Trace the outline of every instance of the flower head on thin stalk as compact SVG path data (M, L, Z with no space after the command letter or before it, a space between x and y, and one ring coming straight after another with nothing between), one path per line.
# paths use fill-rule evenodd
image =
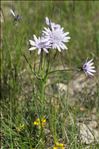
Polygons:
M85 63L84 63L82 68L85 73L86 74L90 76L93 76L96 71L95 68L94 63L92 58L91 60L87 61L87 59Z
M48 38L48 40L51 44L51 48L56 49L58 49L59 52L61 52L61 50L68 49L66 45L63 43L67 43L69 41L70 37L68 36L69 32L64 33L66 32L64 32L64 28L60 27L56 27L52 25L51 24L51 28L47 28L45 27L43 31L43 35L47 40Z
M50 49L50 41L49 40L42 37L37 38L34 34L34 40L29 40L30 44L32 47L28 49L31 51L37 49L38 49L38 56L41 52L41 50L44 50L47 54L48 52L49 47Z
M53 22L47 17L45 17L45 20L46 24L50 27L48 28L52 28L56 29L62 27L60 25Z

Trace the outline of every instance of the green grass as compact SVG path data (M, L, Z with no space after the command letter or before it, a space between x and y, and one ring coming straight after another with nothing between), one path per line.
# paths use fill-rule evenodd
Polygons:
M62 53L57 55L56 59L52 59L52 67L54 68L63 64L69 67L77 68L82 65L86 58L94 58L97 71L99 75L99 23L99 2L97 1L55 1L20 1L6 2L2 1L1 4L4 16L4 23L2 23L2 30L3 38L2 36L1 59L1 101L1 134L0 132L1 140L1 148L4 149L44 149L53 148L54 142L59 140L66 145L68 149L84 149L85 145L78 142L77 136L78 132L77 130L76 121L77 117L83 117L92 111L90 107L95 106L93 107L97 108L96 115L98 115L99 95L99 83L97 83L97 91L94 97L94 103L89 102L84 105L88 108L86 113L81 112L79 104L73 107L68 104L69 97L68 95L62 96L58 93L56 94L49 90L49 94L45 94L41 87L42 83L36 79L31 70L24 56L25 56L33 68L36 61L37 63L39 58L36 51L31 53L28 51L29 45L28 41L32 38L33 34L35 34L39 36L44 25L44 20L47 15L52 21L57 23L64 27L64 30L70 32L71 39L67 46L68 46L68 51ZM74 76L76 73L66 72L64 73L60 73L56 78L52 78L51 83L62 82L68 83ZM34 126L33 123L37 117L41 117L44 116L47 118L46 129L40 129ZM9 13L10 6L14 6L15 8L22 17L22 21L21 19L16 25ZM98 149L99 145L95 145L91 144L89 149ZM18 132L16 127L20 127L20 124L24 124L24 128ZM90 97L87 93L79 97L86 98ZM44 102L40 100L44 98ZM37 71L39 66L36 66ZM97 79L99 80L98 74Z

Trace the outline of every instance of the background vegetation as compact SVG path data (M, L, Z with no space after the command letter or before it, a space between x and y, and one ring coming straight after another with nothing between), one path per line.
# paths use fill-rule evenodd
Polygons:
M99 55L99 1L1 1L1 6L3 14L3 21L1 24L1 92L1 134L0 132L1 140L1 148L4 149L52 149L56 142L60 142L64 144L66 149L85 149L87 146L80 141L79 140L77 124L80 119L86 119L86 117L91 118L93 114L93 110L95 109L94 115L95 115L97 123L99 123ZM37 126L35 126L33 122L40 116L40 110L41 108L40 97L35 85L40 86L39 82L35 78L32 73L28 63L27 64L26 58L33 68L35 63L38 63L39 57L36 51L31 53L28 51L29 45L28 41L31 39L33 34L39 35L44 26L44 20L47 15L53 22L60 24L64 27L64 30L70 32L71 39L68 45L68 51L63 51L61 54L57 53L56 59L52 59L53 65L52 64L53 69L62 67L63 68L71 67L76 68L80 67L87 58L94 58L94 60L97 72L93 79L89 79L90 85L83 89L83 92L79 93L76 91L73 95L78 101L72 105L73 99L69 94L68 91L62 94L55 88L57 83L63 83L68 87L69 82L76 81L79 77L82 81L80 83L79 87L82 91L82 84L87 82L85 76L82 80L82 72L78 74L75 72L71 72L57 73L57 76L50 77L49 81L51 85L46 85L45 101L44 105L45 109L44 115L43 115L46 120L46 126L42 129ZM10 13L10 8L15 8L16 13L22 16L22 19L16 23ZM93 142L87 147L94 149L98 149L99 145L97 142ZM87 87L89 90L89 86L91 87L90 91L87 91ZM77 81L74 88L70 90L74 90L76 87ZM95 91L93 94L93 89Z

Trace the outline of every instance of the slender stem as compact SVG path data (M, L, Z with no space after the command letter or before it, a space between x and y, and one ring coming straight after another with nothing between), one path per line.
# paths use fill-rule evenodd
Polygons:
M41 86L41 98L42 110L43 112L44 100L44 81L42 79Z
M43 61L43 50L41 50L40 60L39 67L39 71L43 70L42 69Z
M48 75L54 73L62 71L72 71L77 70L75 71L80 71L82 69L61 69L63 70L58 70L50 71L48 74Z
M47 62L46 67L45 74L43 79L45 80L46 83L46 81L50 67L50 53L48 54L46 54L46 64Z
M44 108L45 94L45 83L43 79L41 80L39 81L41 81L40 86L41 84L40 93L40 97L41 103L41 107L40 120L40 126L41 124L40 128L41 126L40 132L40 136L44 141L44 135L42 123L42 118L44 115Z
M35 77L40 80L42 78L40 77L33 71L32 67L27 58L25 55L23 55L30 68Z

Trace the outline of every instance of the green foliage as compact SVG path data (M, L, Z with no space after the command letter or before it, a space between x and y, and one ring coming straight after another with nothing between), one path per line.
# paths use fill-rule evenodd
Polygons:
M75 107L71 107L68 103L69 98L67 94L61 97L59 93L56 94L48 92L50 94L45 93L45 84L48 78L46 77L41 80L37 79L33 73L35 68L38 73L38 56L36 51L31 53L28 51L29 45L28 40L32 39L33 33L38 35L43 27L45 17L48 16L54 22L61 24L65 30L70 32L71 40L68 46L69 50L60 54L57 53L56 59L52 59L52 67L55 68L62 65L64 69L63 63L68 67L72 67L76 68L80 66L86 58L94 58L96 61L97 71L99 68L99 16L98 18L99 10L99 1L32 1L12 1L14 2L6 1L2 1L1 5L4 15L4 21L1 26L3 37L2 36L1 59L1 98L2 96L1 105L1 131L0 135L2 144L1 143L2 149L41 149L52 148L55 141L61 140L71 149L82 149L86 147L84 145L79 143L77 139L76 117L82 116L79 109L80 106ZM63 82L68 83L72 79L73 75L71 72L62 72L64 73L57 72L54 77L50 76L51 81L50 84L52 85L56 83ZM15 7L15 8L22 17L22 19L18 22L14 22L12 17L9 14L10 5ZM46 117L47 123L46 127L42 128L37 128L39 127L32 125L36 118L41 118L42 116ZM97 86L97 92L95 95L96 100L94 105L98 108L99 102L98 100L99 94L98 84ZM83 98L87 98L88 96L86 93ZM89 110L93 105L88 105ZM98 149L98 144L93 148ZM45 74L41 74L41 76L45 77ZM51 56L54 57L54 51ZM54 141L49 141L52 139ZM28 63L26 60L27 57ZM36 74L39 76L39 73ZM31 68L33 69L31 72ZM24 125L24 127L20 126ZM46 132L50 131L50 133Z

